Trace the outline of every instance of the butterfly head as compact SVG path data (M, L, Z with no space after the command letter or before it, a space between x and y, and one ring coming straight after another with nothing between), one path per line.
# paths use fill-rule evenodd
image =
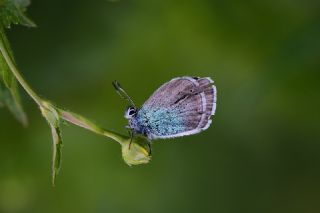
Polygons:
M137 111L137 110L134 106L130 106L126 109L124 117L127 119L131 119L132 118L136 115Z

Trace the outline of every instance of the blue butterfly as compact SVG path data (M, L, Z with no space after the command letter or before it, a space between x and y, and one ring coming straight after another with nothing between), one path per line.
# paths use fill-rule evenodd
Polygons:
M130 102L130 105L125 112L125 117L128 121L129 125L127 127L132 136L135 134L142 135L150 140L159 139L172 138L189 135L196 134L208 128L212 122L211 117L215 113L217 96L216 88L213 84L213 80L209 77L203 78L186 76L175 78L164 84L153 93L149 99L145 102L141 108L136 107L136 106L132 100L118 82L114 80L113 85L119 94Z

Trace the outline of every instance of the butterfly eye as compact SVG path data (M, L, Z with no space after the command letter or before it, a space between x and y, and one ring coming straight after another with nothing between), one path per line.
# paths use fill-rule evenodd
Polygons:
M130 116L135 114L135 110L131 109L129 112L129 114Z
M136 112L136 109L133 107L129 107L127 113L129 116L133 116Z
M137 109L131 106L130 107L129 106L125 112L125 118L130 119L136 114L137 110Z

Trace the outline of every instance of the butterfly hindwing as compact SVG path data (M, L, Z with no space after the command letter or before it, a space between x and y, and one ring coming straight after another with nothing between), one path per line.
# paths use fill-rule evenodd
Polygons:
M214 85L212 85L213 81L209 78L180 77L171 80L163 85L157 90L153 94L145 103L139 111L137 117L138 121L146 130L147 135L150 139L163 138L170 138L199 133L199 132L208 128L211 123L210 117L214 114L216 102L216 89Z

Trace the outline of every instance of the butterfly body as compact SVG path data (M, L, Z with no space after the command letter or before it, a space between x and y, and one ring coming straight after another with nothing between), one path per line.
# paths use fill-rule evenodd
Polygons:
M153 94L143 105L140 109L132 106L126 110L125 116L128 120L129 126L133 133L143 135L151 140L156 139L171 138L195 134L200 132L208 128L212 122L210 118L214 114L216 106L216 89L211 78L185 77L177 77L164 84L157 90Z
M158 137L158 136L173 135L186 130L185 125L184 119L179 116L179 109L173 109L161 107L151 109L147 107L143 107L137 112L136 116L132 117L129 121L129 126L133 129L135 133L144 135L150 139L154 139Z

